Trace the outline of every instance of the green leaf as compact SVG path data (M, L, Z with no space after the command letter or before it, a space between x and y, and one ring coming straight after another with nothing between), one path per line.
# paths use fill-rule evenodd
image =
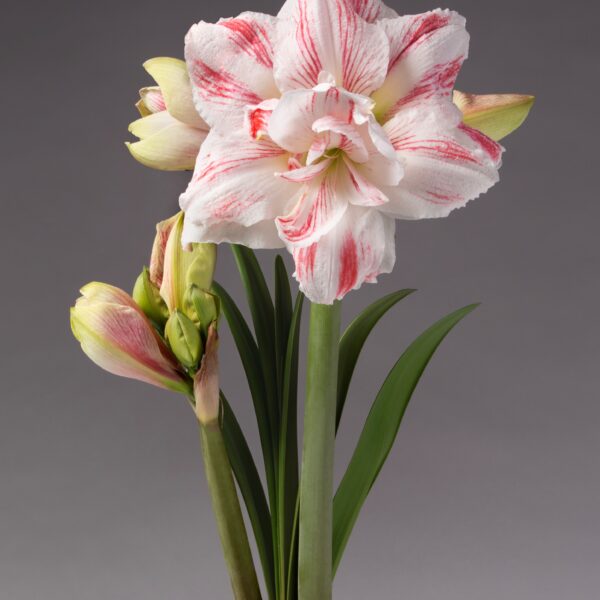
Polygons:
M278 493L278 514L279 560L280 578L282 589L296 587L295 582L285 584L289 576L288 567L292 550L294 522L298 495L299 473L298 459L297 396L300 327L304 295L298 292L289 330L284 363L282 399L282 407L281 430L279 454ZM292 600L287 596L287 600Z
M281 256L277 255L275 262L275 336L276 348L277 380L280 399L283 393L283 374L293 309L289 280L285 265Z
M333 554L334 574L339 564L344 550L360 511L393 445L406 408L414 390L431 357L443 339L458 322L479 305L475 304L461 309L443 318L418 337L403 354L388 375L374 402L348 467L334 497Z
M405 289L390 294L376 301L365 309L348 327L340 340L339 355L336 430L339 426L352 376L361 351L367 338L374 327L384 314L398 302L416 290L410 289Z
M225 396L221 392L221 399L223 408L222 423L223 434L229 460L243 498L253 530L262 567L269 598L275 600L275 589L273 555L272 532L269 510L267 502L257 469L242 430Z
M273 453L276 457L278 444L279 424L279 408L277 404L276 357L275 345L275 313L273 303L264 276L253 251L241 245L231 245L232 250L246 293L248 303L252 317L265 385L268 414L270 419Z
M271 426L266 399L265 386L258 348L253 336L241 312L231 297L217 282L213 282L212 288L219 298L221 303L221 309L227 321L233 336L248 382L256 416L269 490L270 499L275 497L276 481L275 482L276 468L272 444Z

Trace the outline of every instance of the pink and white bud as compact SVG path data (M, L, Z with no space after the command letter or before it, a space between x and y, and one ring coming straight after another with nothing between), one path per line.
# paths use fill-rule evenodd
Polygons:
M113 374L138 380L163 388L183 393L189 393L189 386L175 359L148 319L130 296L126 292L108 284L93 282L80 289L82 295L71 309L71 325L73 333L87 356L100 367Z

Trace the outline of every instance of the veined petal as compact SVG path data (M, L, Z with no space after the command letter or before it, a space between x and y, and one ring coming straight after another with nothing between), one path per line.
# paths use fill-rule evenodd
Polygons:
M453 97L454 104L462 111L465 124L478 130L497 142L520 127L527 117L533 105L535 98L532 96L516 94L500 94L482 95L468 94L455 90Z
M370 23L374 22L383 18L393 18L399 16L394 10L387 6L380 0L349 0L348 3L362 19ZM291 18L296 10L297 0L287 0L278 14L278 18Z
M140 101L136 105L142 117L158 112L166 110L166 104L162 93L159 86L142 87L139 92L140 96Z
M201 146L207 135L207 131L195 128L175 120L169 116L173 120L170 124L137 142L126 144L134 158L146 166L157 169L173 171L180 170L193 170ZM166 113L154 114L139 121L145 121ZM146 134L148 128L144 127L142 132ZM141 131L136 126L136 132Z
M413 102L438 96L450 97L460 68L468 53L469 36L465 28L465 19L456 13L446 10L436 10L422 14L382 20L378 24L387 34L391 47L388 73L384 85L373 94L376 105L375 113L380 122L385 122L399 110Z
M186 221L199 226L213 225L223 222L231 222L246 226L250 226L266 219L272 219L286 212L287 203L297 190L298 185L286 181L275 175L287 170L289 154L268 139L254 140L241 131L224 137L213 129L202 146L193 177L186 191L180 198L180 204L186 215Z
M349 177L344 161L338 160L333 163L324 171L322 175L304 186L297 197L295 205L289 214L275 219L280 236L286 244L294 247L310 245L336 226L347 208L348 200L344 191L344 182Z
M389 60L389 46L385 33L377 26L366 21L356 12L355 7L363 3L346 0L295 0L286 6L284 13L285 18L280 18L278 24L278 43L275 55L275 75L279 88L284 91L302 88L312 88L321 82L320 76L324 72L333 76L335 83L351 92L368 95L383 84ZM367 12L372 9L364 7Z
M453 209L461 207L487 190L498 181L498 170L501 164L502 147L479 132L463 125L453 125L455 108L445 111L435 110L431 104L426 104L421 107L401 112L384 126L395 149L404 166L404 176L397 186L382 189L391 201L380 209L402 219L415 219L447 216Z
M272 249L284 247L283 243L279 237L274 219L263 220L249 226L245 226L231 221L223 221L210 224L196 224L186 217L181 241L186 245L193 242L210 243L227 243L238 244L257 249Z
M350 205L338 225L311 246L292 249L296 267L294 275L300 284L300 288L313 303L331 304L337 299L341 299L350 290L357 289L365 282L375 282L378 275L392 271L395 260L394 233L395 229L394 220L375 210Z
M192 84L195 107L210 125L222 130L237 130L243 123L243 106L260 104L262 100L280 96L273 77L273 41L275 33L275 16L246 12L233 19L223 20L216 24L201 22L191 28L186 37L185 56Z
M277 173L278 176L288 181L298 183L305 183L312 180L323 173L327 169L331 166L332 159L325 159L317 163L313 164L309 161L307 165L303 167L301 166L297 168L290 168L286 171L281 173Z
M361 168L361 165L355 165L350 161L345 159L346 164L349 174L351 185L350 192L348 196L348 201L352 204L359 206L372 207L380 206L387 203L389 200L383 191L369 179Z
M313 123L313 131L320 134L329 133L328 148L339 148L352 160L360 163L368 161L369 153L361 135L358 129L354 124L350 124L343 120L332 116L326 116L319 119Z
M269 120L268 129L269 136L280 146L293 153L303 153L309 150L316 137L313 125L320 118L329 116L349 124L353 122L356 105L356 101L353 96L336 87L329 86L324 89L310 89L296 90L285 93L280 99Z
M167 110L177 120L197 128L208 130L208 127L196 110L193 103L192 91L185 61L179 59L166 57L158 57L147 60L143 66L158 84Z

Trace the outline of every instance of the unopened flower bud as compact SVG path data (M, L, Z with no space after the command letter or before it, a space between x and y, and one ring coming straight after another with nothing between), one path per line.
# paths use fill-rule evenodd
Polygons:
M209 327L205 351L200 367L194 378L194 388L195 410L198 420L204 425L218 422L220 405L219 369L218 354L218 334L215 325Z
M143 381L153 385L188 394L189 385L164 341L158 334L144 313L127 293L115 287L101 283L90 283L81 289L81 296L71 310L71 326L74 335L89 358L102 368L114 374Z
M170 311L181 310L189 316L194 316L190 312L191 306L186 305L186 292L191 285L195 285L202 289L207 289L211 287L216 261L216 246L212 244L206 244L196 243L192 244L190 249L183 249L181 239L184 217L183 213L179 213L177 220L170 231L164 253L164 264L161 288L160 292Z
M148 269L144 268L142 272L137 279L133 291L133 298L138 305L146 315L146 316L159 325L164 325L169 316L169 312L165 302L160 295L159 288L154 285L150 279L150 274Z
M165 327L165 336L174 355L184 367L191 369L195 369L198 365L203 350L203 346L199 331L195 324L181 311L175 310L171 315L168 320Z
M205 339L206 339L210 325L214 323L217 325L220 313L220 299L214 294L197 286L192 285L188 291L191 302L194 308L201 332Z
M497 94L483 95L469 94L454 90L453 100L456 106L462 111L465 124L483 133L493 140L498 141L505 137L520 127L527 117L535 100L534 96L515 94Z

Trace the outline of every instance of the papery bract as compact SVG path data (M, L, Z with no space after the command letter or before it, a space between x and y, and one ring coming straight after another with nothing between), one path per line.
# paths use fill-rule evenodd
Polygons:
M395 261L394 220L442 217L488 190L497 181L503 148L481 132L468 126L452 100L454 84L469 47L464 18L446 9L400 17L378 0L288 0L277 17L250 12L212 24L202 22L189 29L185 53L196 109L212 128L198 156L193 177L179 204L186 213L183 242L236 242L256 248L287 247L294 257L300 287L313 302L329 304L381 274L390 272Z
M144 67L159 85L140 89L140 100L136 105L142 117L130 124L129 131L141 141L126 144L134 158L146 166L163 170L189 170L193 169L200 147L208 133L208 126L198 114L193 105L191 88L185 62L174 58L161 57L150 59L144 63Z
M146 382L156 386L188 394L189 388L173 356L148 319L128 294L116 287L101 283L93 282L80 289L82 295L71 310L71 325L73 333L88 357L100 367L114 374Z

